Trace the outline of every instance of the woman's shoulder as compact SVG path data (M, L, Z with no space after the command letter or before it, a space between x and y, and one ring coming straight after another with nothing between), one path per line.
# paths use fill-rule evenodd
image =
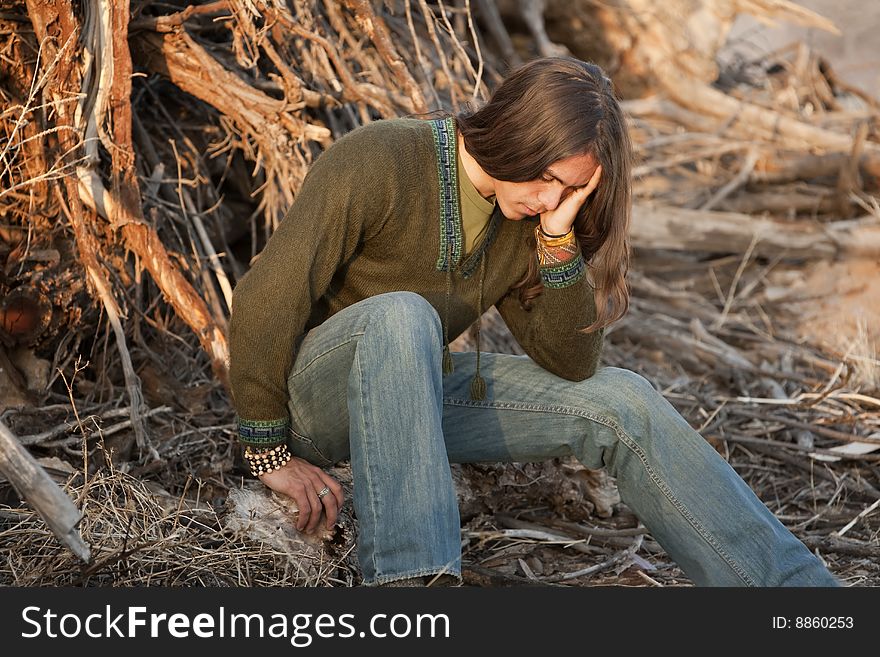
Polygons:
M362 208L385 210L389 207L412 202L412 189L436 183L436 167L431 126L427 121L404 118L376 121L353 130L339 138L311 164L298 195L300 199L313 197L325 199L327 195L342 195Z
M429 152L432 147L432 133L429 121L410 118L396 118L379 120L356 128L337 139L328 151L362 152L365 156L386 157L396 161L407 154L415 156Z

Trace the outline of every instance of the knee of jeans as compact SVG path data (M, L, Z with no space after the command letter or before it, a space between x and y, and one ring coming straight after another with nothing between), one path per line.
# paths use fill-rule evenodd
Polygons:
M613 367L604 367L602 373L611 378L615 387L626 397L635 398L653 397L659 394L651 382L641 375L631 370Z
M665 407L665 401L660 394L646 378L635 372L623 368L604 367L594 376L603 378L604 385L602 389L607 392L606 403L608 413L629 432L643 435L647 426L659 416L658 408ZM587 393L591 400L595 400L595 381Z
M439 344L442 334L442 326L440 317L435 308L422 296L416 293L407 291L396 291L376 296L381 298L382 312L377 313L370 321L369 328L378 330L390 340L402 340L409 343L423 339L428 343Z

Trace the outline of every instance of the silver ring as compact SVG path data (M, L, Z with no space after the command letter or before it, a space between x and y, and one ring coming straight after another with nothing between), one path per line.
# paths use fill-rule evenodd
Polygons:
M318 498L321 499L326 495L330 493L331 492L329 488L325 486L322 490L317 493Z

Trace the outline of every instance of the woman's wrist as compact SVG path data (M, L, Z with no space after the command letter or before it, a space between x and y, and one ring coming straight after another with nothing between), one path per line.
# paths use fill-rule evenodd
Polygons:
M574 233L573 229L561 237L555 238L547 238L539 225L535 228L536 244L536 250L539 266L544 267L561 265L569 262L580 255L580 248Z
M286 443L269 448L255 448L249 445L245 447L244 456L253 474L258 477L261 475L270 473L281 468L291 460L292 456Z
M545 231L543 227L539 224L535 229L535 233L536 239L539 245L547 248L567 245L577 242L573 225L566 234L554 235Z
M557 234L554 234L545 229L543 225L539 223L539 230L542 237L549 239L560 239L569 236L573 231L573 225L565 232Z

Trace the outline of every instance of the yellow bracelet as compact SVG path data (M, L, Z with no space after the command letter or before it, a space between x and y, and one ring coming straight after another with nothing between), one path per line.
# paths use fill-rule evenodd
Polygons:
M544 237L540 226L535 227L536 243L536 250L539 266L556 266L567 262L576 256L580 249L579 245L575 236L573 227L566 235L561 238L556 238L551 240Z
M575 235L573 226L567 233L560 237L550 237L544 232L540 224L536 226L535 233L536 237L544 246L558 246L569 242L574 239Z
M543 225L539 223L538 226L542 236L548 239L557 239L561 238L566 237L573 231L573 225L566 233L558 235L553 235L548 233L543 229Z

